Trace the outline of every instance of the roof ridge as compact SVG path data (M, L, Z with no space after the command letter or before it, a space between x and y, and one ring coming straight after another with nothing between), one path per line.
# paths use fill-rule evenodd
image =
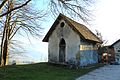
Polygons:
M88 28L83 24L80 23L68 17L61 13L60 14L60 15L68 20L72 21L72 22L76 23L81 26L88 31L95 37L98 39L99 39L99 41L103 42L97 37L99 36L97 36ZM76 27L77 27L77 26L76 25Z
M119 39L115 41L111 46L113 46L120 41L120 39Z

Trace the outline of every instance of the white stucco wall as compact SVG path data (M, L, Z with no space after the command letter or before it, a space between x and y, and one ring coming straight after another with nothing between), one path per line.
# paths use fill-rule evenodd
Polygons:
M115 61L119 62L120 64L120 42L116 43L113 47L114 47L115 55Z
M63 20L61 20L59 24L57 26L55 30L54 30L49 38L49 42L48 49L49 57L48 57L50 62L50 60L53 61L59 61L59 44L62 37L65 41L66 43L66 49L65 60L67 63L67 61L75 58L76 57L76 53L78 53L79 49L80 42L80 38L78 34L70 27L69 28L68 24L65 23L65 27L64 25L63 30L60 26L61 21L62 22L66 22Z

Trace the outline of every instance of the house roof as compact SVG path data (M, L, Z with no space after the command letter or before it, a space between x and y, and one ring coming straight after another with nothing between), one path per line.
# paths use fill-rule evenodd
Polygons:
M48 42L50 36L57 25L58 23L59 25L59 21L62 19L65 20L65 21L69 26L73 28L73 30L74 30L81 36L87 40L94 41L95 42L102 43L102 41L93 33L85 26L84 25L77 22L71 19L60 13L58 17L55 21L50 29L46 35L43 40L43 42Z
M112 46L113 46L119 42L120 42L120 39L118 40L111 45Z

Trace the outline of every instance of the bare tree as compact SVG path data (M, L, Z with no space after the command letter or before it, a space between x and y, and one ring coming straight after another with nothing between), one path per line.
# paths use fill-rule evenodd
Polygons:
M82 20L87 23L89 23L87 22L93 19L92 13L91 15L91 10L89 8L91 5L95 3L95 0L50 0L50 2L48 6L50 6L50 9L54 16L55 15L61 13L65 14L69 14L70 16L74 18L77 17L77 18Z
M104 40L102 35L98 30L94 30L96 31L96 35L102 42L102 43L100 47L105 46L106 43L107 45L108 40Z
M17 36L19 31L23 32L19 34L25 33L24 36L26 33L26 36L33 35L31 36L37 37L35 36L40 37L42 28L40 26L38 23L39 19L41 22L42 17L46 16L44 15L46 14L42 12L44 11L39 12L35 10L34 10L28 5L18 9L19 10L11 11L14 7L15 6L20 2L22 1L15 1L11 0L10 2L9 0L6 8L8 11L6 12L12 11L5 16L6 19L3 26L4 26L3 29L2 37L1 48L1 64L3 67L6 63L7 58L9 53L10 47L10 45L14 36L17 34Z

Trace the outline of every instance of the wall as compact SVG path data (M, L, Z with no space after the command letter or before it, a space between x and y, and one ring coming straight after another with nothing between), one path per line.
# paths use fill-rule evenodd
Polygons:
M108 60L109 58L108 62L111 63L115 61L115 57L114 48L113 47L109 47L107 50L108 54Z
M97 49L95 45L95 44L92 43L85 40L81 40L80 51L80 66L85 66L89 64L97 63L98 61L98 56Z
M115 55L115 61L119 62L120 64L120 42L116 43L113 47L114 47Z
M62 22L66 23L65 22L64 20L61 20L59 24L57 26L55 30L54 30L49 38L49 42L48 49L49 57L48 55L49 61L51 61L58 62L59 60L59 44L62 37L65 41L66 43L66 55L65 53L66 57L65 61L67 62L72 59L76 58L76 53L78 53L79 49L80 42L80 38L78 34L70 27L68 26L70 25L66 24L65 25L62 29L60 26L61 21Z
M83 50L81 51L80 52L80 56L81 54L80 61L80 66L85 66L89 64L97 63L98 61L98 56L97 58L98 54L97 56L97 50Z

